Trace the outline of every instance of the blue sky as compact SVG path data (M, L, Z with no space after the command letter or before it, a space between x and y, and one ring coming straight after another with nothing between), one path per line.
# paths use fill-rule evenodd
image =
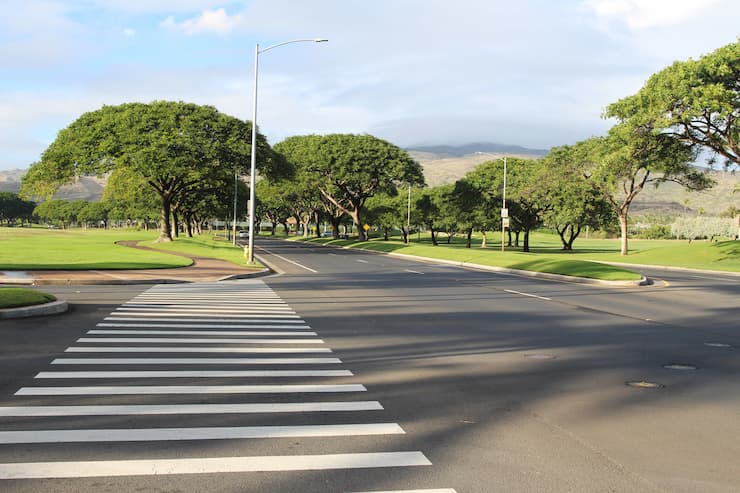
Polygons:
M242 1L184 0L2 0L0 12L0 169L23 168L34 162L59 131L84 112L129 101L180 100L213 105L226 114L251 119L254 48L296 38L328 37L329 43L288 45L260 56L259 126L273 144L295 134L340 132L371 133L402 146L488 141L542 148L571 143L604 132L611 123L600 118L605 105L635 92L650 75L676 60L694 58L738 39L740 3L735 0L455 0L312 0L264 0Z

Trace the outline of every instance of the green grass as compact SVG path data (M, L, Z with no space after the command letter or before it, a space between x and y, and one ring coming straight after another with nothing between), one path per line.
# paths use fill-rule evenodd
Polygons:
M214 258L228 261L241 266L246 266L246 259L243 249L222 238L214 238L204 235L191 238L182 237L170 243L139 242L139 245L166 251L178 252L196 257L203 257ZM262 268L261 264L255 263L254 268Z
M245 262L242 249L224 241L218 241L203 236L195 238L182 238L170 243L158 244L154 242L158 235L156 231L116 230L54 230L30 228L0 228L0 269L11 270L73 270L173 268L192 265L191 259L183 256L171 255L165 252L178 252L189 255L223 259L242 266ZM140 245L154 248L161 251L142 250L114 244L126 240L140 241Z
M30 289L22 288L0 288L0 309L37 305L55 301L57 298L52 295Z
M500 250L500 234L489 234L488 248L480 249L481 235L474 236L472 248L466 248L464 238L456 236L448 246L445 235L440 235L440 245L433 247L428 234L413 235L411 245L404 245L397 236L388 242L376 239L361 243L354 240L333 240L329 238L312 238L307 241L379 251L402 253L440 259L527 270L610 280L621 280L634 279L636 274L628 270L606 265L600 262L615 262L642 265L654 265L734 272L740 272L740 241L723 241L719 242L695 241L690 244L682 240L629 240L629 256L619 255L620 239L577 239L572 252L563 251L558 236L545 232L536 232L530 236L530 253L523 253L520 247L506 247L506 252L502 254Z

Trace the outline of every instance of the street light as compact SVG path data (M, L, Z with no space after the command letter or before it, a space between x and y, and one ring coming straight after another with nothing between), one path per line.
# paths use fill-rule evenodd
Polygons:
M255 48L254 69L253 119L252 120L252 144L250 170L249 222L248 255L247 264L254 264L254 229L255 207L255 191L256 169L257 139L257 103L259 55L272 49L288 44L302 42L327 42L327 39L314 38L316 39L297 39L279 43L260 50L259 43L257 43Z

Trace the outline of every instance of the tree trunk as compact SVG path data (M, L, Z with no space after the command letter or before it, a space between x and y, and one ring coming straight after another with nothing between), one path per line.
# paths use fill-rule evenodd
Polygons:
M161 212L160 235L156 242L172 242L171 229L171 224L170 220L171 214L171 200L169 194L160 194L162 205Z
M481 231L482 237L481 248L486 248L487 246L487 235L485 230L483 230Z
M436 232L434 228L430 228L431 234L431 238L433 246L438 246L438 240L437 242Z
M628 253L628 226L627 215L626 210L625 212L619 213L618 217L620 225L621 235L621 245L620 254L625 257Z
M184 224L186 231L186 235L188 238L192 238L193 236L192 217L188 215L185 215L183 219L184 220Z
M356 227L359 241L367 241L367 236L362 224L361 225L359 212L356 208L356 210L351 212L350 215Z
M524 231L524 235L523 252L529 252L529 229L525 229ZM517 236L518 238L518 234L517 232Z
M568 250L571 251L573 250L573 244L575 240L580 235L581 231L581 227L579 226L575 229L572 225L571 228L571 232L570 237L568 241Z
M516 231L515 234L515 241L514 246L518 247L519 245L520 239L520 235L521 231Z
M568 242L565 238L565 234L570 225L568 224L561 229L557 227L555 228L558 233L561 240L562 246L562 250L568 250L570 249L568 243Z
M471 248L472 229L473 228L469 228L467 231L467 239L466 246L467 248Z
M341 222L342 217L341 215L337 217L331 216L330 219L331 224L332 228L332 235L333 239L339 239Z
M512 231L509 229L506 230L508 239L507 243L507 247L512 247Z
M409 231L403 226L401 226L401 231L403 236L403 240L404 244L409 244Z

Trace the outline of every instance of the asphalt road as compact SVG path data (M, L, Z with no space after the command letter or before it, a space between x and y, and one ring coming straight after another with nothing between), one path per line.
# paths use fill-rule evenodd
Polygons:
M317 380L276 378L146 378L146 385L273 385L290 384L363 385L363 392L244 395L13 395L21 388L92 385L143 385L141 378L38 380L37 373L60 369L49 364L69 347L96 344L75 342L123 304L148 289L144 286L44 288L72 302L73 312L58 317L3 322L4 343L0 360L0 406L268 403L365 402L366 409L329 412L121 416L1 417L2 431L74 430L106 429L151 430L149 440L1 444L0 463L37 463L41 461L102 461L274 456L290 456L296 465L307 456L343 455L360 464L367 457L356 454L389 454L390 464L367 468L79 478L6 480L0 483L2 491L233 491L337 492L423 490L446 492L613 491L738 491L740 487L740 402L738 310L739 278L730 276L666 271L645 272L657 280L652 286L628 288L593 287L412 262L376 254L260 239L258 254L284 273L263 280L232 283L236 290L268 285L333 352L312 356L340 358L341 364L293 366L351 371L353 376L326 376ZM182 440L154 439L159 428L252 427L308 427L327 425L362 425L358 435L313 436ZM184 365L87 365L86 370L184 370ZM188 288L168 286L166 303L185 303ZM172 354L131 352L106 357L168 357ZM398 458L421 458L432 464L401 466ZM659 383L656 389L628 387L627 381ZM242 370L252 366L220 365L207 370ZM668 364L696 366L696 370L668 369Z

